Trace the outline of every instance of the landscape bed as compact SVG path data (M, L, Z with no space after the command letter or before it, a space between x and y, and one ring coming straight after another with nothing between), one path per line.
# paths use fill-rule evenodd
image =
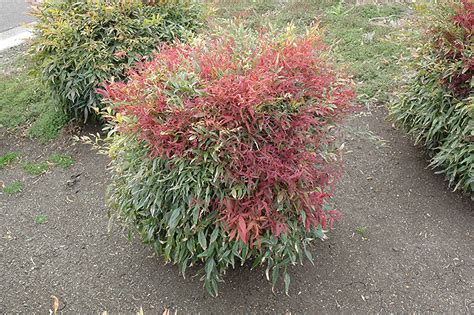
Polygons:
M472 202L467 196L449 191L443 177L434 175L426 166L426 156L386 120L387 111L381 102L387 101L386 87L394 87L387 80L398 71L392 62L408 51L393 41L408 11L402 6L352 6L347 4L304 1L290 1L284 4L273 2L253 2L246 5L224 2L213 21L225 27L231 16L238 15L243 24L258 28L271 19L277 28L296 16L295 27L299 29L321 16L327 39L336 42L333 51L338 60L352 69L362 108L347 122L344 152L345 172L335 191L336 206L344 213L328 239L314 246L316 267L311 265L289 267L292 277L289 297L284 294L284 286L277 285L273 294L261 268L249 272L249 265L229 270L219 288L219 298L211 298L203 289L199 279L180 276L176 267L162 264L149 248L141 245L139 240L127 240L125 231L114 221L109 225L104 194L111 177L107 170L109 159L90 150L89 146L69 140L72 130L61 131L58 139L42 144L21 136L24 125L8 130L2 127L0 135L0 185L5 187L0 195L0 229L2 233L0 263L6 271L0 278L0 312L33 312L55 310L53 295L59 302L58 312L136 312L142 307L146 313L167 310L182 312L280 312L303 313L326 312L472 312L474 304L469 294L474 276L471 264L473 211ZM15 69L16 65L2 64L2 70ZM96 133L89 127L82 134ZM189 275L197 271L193 266ZM370 64L370 71L363 71Z

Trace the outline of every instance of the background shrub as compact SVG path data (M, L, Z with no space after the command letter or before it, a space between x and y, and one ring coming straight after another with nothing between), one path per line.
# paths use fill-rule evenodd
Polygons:
M192 1L161 1L155 5L144 5L139 0L127 1L53 1L49 0L33 8L33 14L37 19L34 29L36 36L31 49L41 78L47 83L53 95L63 103L67 112L76 117L83 117L86 121L93 108L100 105L99 98L95 90L100 83L111 78L122 79L128 67L146 55L151 54L158 44L175 40L187 40L202 24L203 13L200 5Z
M410 75L400 96L392 106L391 114L396 123L408 132L415 136L416 142L422 144L428 151L431 157L431 166L439 168L441 173L445 173L451 185L456 189L461 188L465 191L472 194L474 190L474 98L473 89L474 57L473 53L474 11L474 4L467 0L460 2L445 1L432 8L422 8L426 11L420 22L425 31L414 40L416 49L407 64Z
M241 31L241 40L222 36L207 40L198 40L194 46L183 45L163 48L152 61L143 63L130 76L127 83L112 82L101 92L117 111L115 119L117 133L112 133L110 152L114 174L109 196L111 204L125 221L136 227L145 242L151 244L164 259L179 265L183 275L187 267L202 262L203 279L209 292L217 295L217 283L229 267L253 258L253 266L266 265L268 278L275 284L283 272L286 291L291 281L286 267L308 258L312 260L309 244L316 238L325 239L325 232L340 215L331 206L331 192L337 172L336 127L348 110L352 92L347 81L327 63L322 45L317 37L311 34L303 38L296 38L290 33L275 39L263 35L255 36Z

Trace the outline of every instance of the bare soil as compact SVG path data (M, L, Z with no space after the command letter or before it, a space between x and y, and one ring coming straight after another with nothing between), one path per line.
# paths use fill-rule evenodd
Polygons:
M0 181L7 184L18 179L24 183L23 192L14 195L0 194L0 313L47 313L52 307L52 294L59 299L59 309L65 313L136 312L141 306L146 313L161 313L166 309L183 313L374 313L411 312L474 313L474 207L471 198L449 190L443 178L427 168L426 156L401 132L394 129L385 119L386 113L382 107L350 119L345 149L345 174L338 187L336 199L344 217L330 235L330 240L316 244L315 265L307 264L293 267L290 297L280 291L273 293L262 269L252 270L245 266L229 271L220 287L219 298L209 297L198 278L182 278L175 266L167 265L138 239L129 241L124 230L116 223L108 233L108 218L104 198L109 179L107 157L99 155L88 146L68 140L68 136L46 146L26 139L15 137L0 129L0 155L10 151L20 152L22 161L44 160L51 152L63 152L73 156L77 163L68 169L53 167L44 175L32 176L22 172L20 161L0 171ZM48 220L43 225L35 222L36 215L46 215Z

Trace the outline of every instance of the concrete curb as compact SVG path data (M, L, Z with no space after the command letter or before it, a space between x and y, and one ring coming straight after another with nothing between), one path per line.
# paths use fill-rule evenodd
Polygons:
M21 44L26 40L32 37L33 35L31 31L27 27L19 26L21 27L16 27L7 31L0 33L0 52L13 47L17 46Z

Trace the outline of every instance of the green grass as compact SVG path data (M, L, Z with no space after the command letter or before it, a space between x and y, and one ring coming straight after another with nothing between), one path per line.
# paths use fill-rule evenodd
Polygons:
M48 219L49 218L45 215L37 215L35 218L35 223L38 224L43 224L47 223Z
M7 75L0 75L0 127L4 127L10 129L15 128L22 131L26 129L29 136L44 142L54 139L58 136L59 132L68 120L65 114L57 109L55 103L50 100L46 93L44 88L34 79L27 74L25 69L18 72L13 72Z
M19 154L15 152L10 152L0 156L0 169L4 168L12 163L18 158Z
M49 167L47 162L43 161L38 163L28 162L24 163L22 167L25 172L31 175L40 175L47 172L47 171Z
M29 128L28 133L31 138L37 139L44 143L57 138L60 131L68 121L68 119L66 115L58 110L53 106L48 106L36 119Z
M65 169L70 167L71 166L75 163L74 159L70 156L61 154L54 153L50 155L48 161L52 162L53 163L57 166L61 167Z
M367 227L363 226L358 226L357 228L356 226L355 232L359 235L364 238L367 238L368 231Z
M23 187L23 185L20 181L16 181L12 183L8 185L7 185L3 188L3 192L7 193L8 194L14 194L22 191Z
M358 6L346 4L342 1L324 0L289 0L284 2L275 0L259 1L250 1L222 0L217 5L217 19L229 20L233 18L238 22L253 28L270 27L283 30L289 22L293 23L300 32L304 32L304 28L319 21L325 33L325 41L331 48L334 59L341 65L347 65L357 84L356 90L360 101L367 102L386 102L391 91L395 85L393 79L399 70L395 60L406 51L404 44L391 39L398 30L394 26L399 19L405 14L406 7L399 5L362 5Z
M377 6L373 5L353 7L347 14L339 15L328 13L325 21L327 29L326 39L327 43L336 43L334 50L340 62L349 63L349 68L354 74L355 79L358 83L357 90L359 97L378 102L386 102L390 93L395 85L393 79L399 70L396 60L407 51L403 44L391 39L396 30L391 24L397 21L404 13L404 8L398 5Z
M285 27L289 22L293 22L298 27L302 28L314 22L321 13L327 8L334 4L334 0L289 0L284 2L275 0L222 0L217 3L216 7L217 11L216 15L218 18L229 19L237 18L237 22L242 22L251 27L258 28L261 26L267 26L270 24L279 28Z

